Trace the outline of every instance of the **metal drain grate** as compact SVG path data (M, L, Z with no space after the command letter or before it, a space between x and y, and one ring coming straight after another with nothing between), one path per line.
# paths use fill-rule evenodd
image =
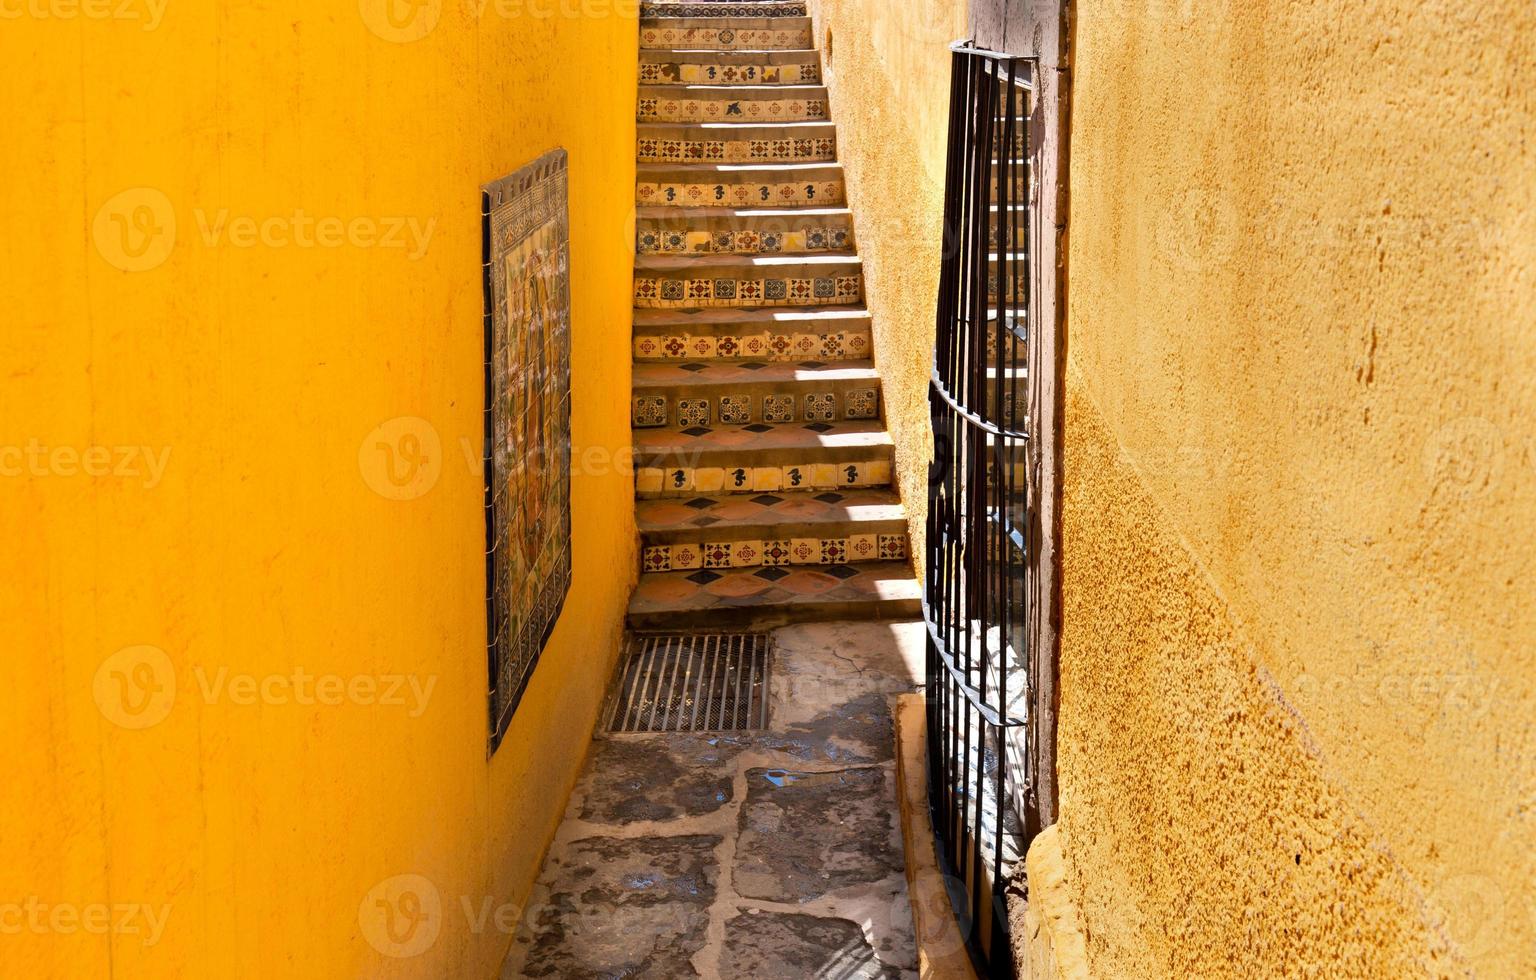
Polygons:
M769 666L768 637L763 633L701 633L697 634L630 634L626 646L626 657L610 711L608 730L615 733L744 731L765 729L768 721Z

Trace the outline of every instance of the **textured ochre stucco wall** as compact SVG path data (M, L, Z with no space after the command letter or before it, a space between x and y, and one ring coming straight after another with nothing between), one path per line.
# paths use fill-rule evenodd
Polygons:
M1062 841L1095 976L1536 974L1536 548L1536 176L1536 7L1518 0L1472 5L1433 2L1199 4L1078 4L1072 124L1069 304L1060 733Z
M9 570L1 592L0 727L7 749L0 784L0 976L47 978L492 977L510 940L499 905L523 901L582 758L616 647L635 556L630 478L604 462L604 448L627 447L630 245L623 226L633 188L634 15L505 17L495 5L397 5L398 26L366 27L358 3L154 3L108 4L11 4L0 32L5 137L0 140L0 267L7 299L0 339L0 521ZM482 364L479 187L559 144L570 150L574 342L574 588L528 693L498 755L488 762L481 453ZM201 688L240 676L291 678L297 671L346 679L405 673L433 686L425 703L376 704L363 686L330 707L275 681L254 695ZM148 445L167 465L89 476L65 450ZM100 936L93 906L169 906L158 943L141 931ZM139 731L117 725L156 714L126 715L119 695L142 677L174 696L162 721ZM113 677L118 651L143 644L165 652L150 674ZM415 218L420 235L407 249L369 238L397 217ZM175 245L156 267L126 272L143 240L170 241ZM402 894L414 889L428 917L413 934ZM370 893L379 882L408 873L427 878L387 894ZM395 903L397 948L390 945L379 900ZM387 957L369 939L399 952L436 933L419 956ZM390 484L379 441L401 452ZM123 207L108 202L129 188L154 189ZM413 8L432 32L408 42ZM24 454L34 441L46 451L36 469Z
M876 368L881 372L887 422L896 446L896 480L908 510L914 542L913 555L921 569L928 468L933 443L927 397L932 363L935 308L942 240L943 192L949 97L949 43L965 34L966 4L940 0L925 0L893 6L883 0L813 0L814 36L822 52L834 121L838 124L839 158L845 168L857 242L867 276L866 303L872 315Z

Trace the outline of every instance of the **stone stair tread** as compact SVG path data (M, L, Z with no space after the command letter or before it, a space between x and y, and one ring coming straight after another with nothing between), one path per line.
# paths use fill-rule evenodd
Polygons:
M825 423L798 422L745 426L717 425L682 428L674 426L631 430L637 457L668 455L675 459L699 452L717 451L768 453L787 456L786 462L797 463L791 456L798 451L820 449L857 450L866 449L886 455L895 445L882 420L845 420Z
M802 16L763 17L732 13L725 16L687 16L641 17L639 21L641 29L659 30L664 29L684 30L701 28L709 29L762 30L810 30L811 18Z
M654 47L641 49L642 60L656 61L665 60L657 56L672 54L679 55L695 55L720 56L724 59L739 56L786 56L793 55L808 56L807 61L799 63L819 60L818 50L814 48L734 48L727 49L676 47ZM727 64L732 62L721 59L718 64Z
M783 491L755 494L702 495L690 498L649 498L636 501L636 518L641 534L657 535L666 532L705 532L727 538L760 528L769 531L790 526L855 524L893 526L906 520L906 513L897 491L887 488L852 489L833 491ZM864 533L859 528L851 533Z
M643 120L636 123L637 133L642 136L664 129L689 130L701 132L737 133L756 129L778 131L787 131L783 138L806 138L810 131L822 130L835 134L835 123L824 120L790 120L782 121L760 120L725 121L695 121ZM823 161L820 165L827 165L831 161Z
M799 565L649 573L642 575L630 601L629 620L631 627L707 625L735 626L841 618L901 618L920 614L921 588L907 562L873 562L837 566Z
M819 270L825 269L831 275L831 270L862 265L861 259L853 252L818 252L764 255L760 253L746 254L718 253L651 253L636 255L633 268L637 274L682 271L694 271L706 267L735 270L746 268L769 271L797 267L808 267Z
M636 208L636 218L641 219L663 219L674 221L681 219L736 218L761 218L774 221L784 221L786 217L785 210L781 208L700 207L643 205ZM807 207L794 209L793 217L800 220L818 217L852 217L851 209L844 206L828 207Z
M690 175L748 174L757 173L831 171L827 176L841 176L843 169L839 162L821 162L713 163L637 163L637 178L674 172L679 172Z
M683 460L695 466L733 464L737 467L764 467L768 465L798 465L816 461L848 462L857 457L879 462L891 458L895 445L880 419L836 422L785 422L775 425L694 425L685 429L670 425L661 429L634 429L634 464L644 467L669 468Z
M824 96L827 90L826 85L811 83L736 83L649 82L638 85L642 96L653 94L659 96L680 97L687 92L711 93L760 92L778 99L787 96L818 93Z
M636 308L633 312L634 327L662 328L703 323L716 324L768 324L780 322L843 321L867 320L871 317L865 306L822 306L809 305L789 308L779 307L736 308L722 307L703 309L668 308Z
M633 386L636 394L643 394L647 389L752 384L762 385L831 383L838 382L866 382L873 386L879 386L879 375L870 360L816 361L759 361L701 360L702 361L640 362L633 366Z

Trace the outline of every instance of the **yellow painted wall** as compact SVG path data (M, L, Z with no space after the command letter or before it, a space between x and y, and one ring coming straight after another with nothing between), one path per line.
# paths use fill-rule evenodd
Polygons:
M813 0L811 7L817 44L822 50L833 120L838 124L838 156L845 169L858 249L865 267L876 364L882 378L887 423L896 445L896 480L908 511L917 566L922 567L928 467L932 449L928 388L932 364L935 309L942 241L943 189L948 119L950 64L949 43L965 35L967 6L947 0L923 0L894 7L881 0Z
M1536 7L1522 0L1466 5L1399 0L1362 3L1202 4L1077 4L1072 139L1060 744L1061 842L1095 977L1536 975L1536 547L1536 26Z
M38 3L5 5L0 264L7 299L0 339L0 519L9 570L1 593L0 726L7 747L0 793L0 977L492 977L509 942L495 906L523 901L580 763L616 648L635 559L630 477L603 457L628 443L629 301L635 30L633 5L481 5L396 5L392 24L381 2ZM570 150L574 355L574 589L500 753L487 762L481 476L482 332L478 187L559 144ZM294 672L343 680L409 674L427 696L355 688L295 690ZM165 692L126 715L115 670ZM399 449L398 487L385 476L381 440ZM414 890L428 918L412 933L406 904ZM396 902L395 944L376 901ZM248 700L239 674L266 684ZM150 447L157 464L118 447Z

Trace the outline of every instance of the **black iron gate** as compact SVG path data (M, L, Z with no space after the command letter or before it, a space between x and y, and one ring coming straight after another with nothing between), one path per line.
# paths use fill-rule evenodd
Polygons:
M930 396L935 448L930 474L925 611L929 633L927 665L930 801L953 904L974 958L985 977L1012 977L1004 894L1015 867L1040 824L1033 779L1031 642L1032 505L1029 353L1032 268L1031 143L1035 61L954 45L945 209L945 248L939 291L935 361Z

